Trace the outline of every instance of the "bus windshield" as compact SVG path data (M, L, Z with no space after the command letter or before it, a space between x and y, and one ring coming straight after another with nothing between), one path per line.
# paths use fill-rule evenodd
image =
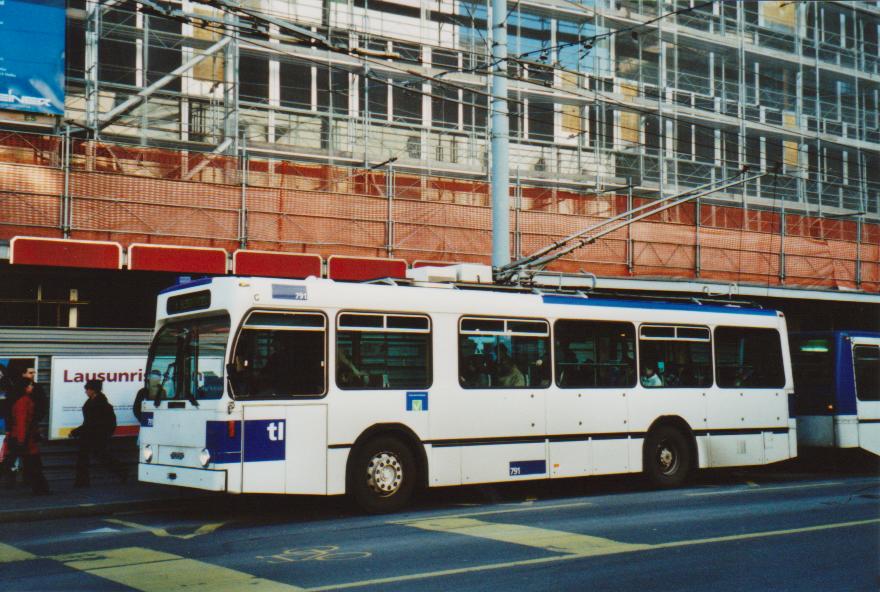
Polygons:
M230 329L230 320L228 316L185 320L166 325L158 332L151 346L147 367L147 381L151 400L192 400L219 399L223 394L225 353Z

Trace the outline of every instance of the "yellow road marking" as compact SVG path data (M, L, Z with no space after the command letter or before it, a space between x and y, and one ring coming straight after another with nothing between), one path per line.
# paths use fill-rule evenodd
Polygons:
M458 534L516 544L543 549L551 552L573 554L584 556L601 555L647 549L649 545L638 545L623 543L604 538L554 530L518 525L486 522L470 518L438 518L411 522L406 525L426 530Z
M590 506L595 505L589 502L577 502L573 503L533 506L535 505L520 505L494 510L490 510L444 515L440 518L466 518L510 513L528 512ZM416 518L389 522L390 524L409 525L413 522L418 522L423 519Z
M880 523L880 518L789 529L742 534L671 542L652 545L630 545L622 543L607 546L605 553L599 553L594 547L589 555L575 554L566 554L553 557L548 557L435 571L335 584L307 589L307 592L323 592L327 590L334 590L404 582L439 577L552 563L580 559L590 556L617 554L645 550L651 550L755 539L867 525Z
M782 486L762 487L754 486L747 489L738 489L704 492L688 493L684 494L689 497L719 495L727 495L743 493L764 492L799 489L810 488L818 488L839 485L843 482L823 482L821 483L802 484L800 485Z
M256 577L246 573L215 565L145 548L130 547L57 556L52 558L71 568L145 592L156 592L182 590L189 592L215 592L219 590L245 590L257 592L302 592L302 588Z
M12 546L0 543L0 564L35 559L37 556Z
M157 527L151 527L132 522L119 519L109 518L104 521L149 532L158 537L170 537L185 540L212 533L227 523L225 522L204 524L193 532L188 534L177 534L169 533L166 529Z

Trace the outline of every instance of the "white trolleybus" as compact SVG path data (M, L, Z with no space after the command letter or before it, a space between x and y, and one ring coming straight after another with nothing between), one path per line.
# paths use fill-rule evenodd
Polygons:
M156 333L149 352L148 379L152 400L144 402L145 418L140 440L139 478L143 481L234 493L349 494L368 512L394 511L404 505L416 488L640 472L661 486L679 485L694 468L768 464L796 456L796 429L788 410L792 384L785 320L780 312L731 305L633 300L573 293L515 290L416 281L355 284L312 278L303 281L221 276L171 288L159 296Z

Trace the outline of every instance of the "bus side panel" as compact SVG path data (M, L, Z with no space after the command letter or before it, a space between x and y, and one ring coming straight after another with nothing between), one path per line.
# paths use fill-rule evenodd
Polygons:
M741 466L763 464L765 460L765 454L764 450L765 442L763 433L729 434L709 434L706 438L709 450L709 466L714 467ZM788 447L786 439L785 451L787 455Z
M548 478L546 456L547 450L545 441L533 443L511 443L487 445L462 446L462 475L464 484L486 483Z
M763 436L764 440L764 463L773 463L782 461L790 458L789 451L789 437L787 433L764 432Z
M550 477L577 477L590 475L592 465L592 451L591 442L585 440L581 441L574 441L550 442L549 446L550 466Z
M839 448L852 448L859 447L860 443L859 424L859 418L855 415L833 415L833 446Z
M461 467L461 447L442 447L432 446L428 455L429 461L429 486L439 486L460 485L462 482Z
M788 429L787 397L782 389L776 390L727 388L729 389L716 389L708 396L708 425L711 426L709 444L709 466L713 467L762 464L773 460L765 460L763 433L771 428ZM723 434L726 429L734 433ZM788 444L785 449L788 455ZM755 430L754 434L748 431Z
M880 455L880 422L873 422L867 423L863 422L858 425L860 447L876 455Z
M625 473L631 470L629 464L629 457L630 439L625 437L611 439L595 438L591 440L592 460L592 464L590 474L597 475Z
M287 429L286 442L286 492L297 494L327 494L327 405L297 405L286 408Z
M351 448L335 448L327 450L327 495L340 495L346 493L346 478L347 464Z

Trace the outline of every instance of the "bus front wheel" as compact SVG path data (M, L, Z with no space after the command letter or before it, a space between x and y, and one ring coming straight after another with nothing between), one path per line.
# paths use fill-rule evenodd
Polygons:
M367 442L356 451L351 467L350 478L351 494L356 504L365 511L371 513L384 513L398 511L407 504L412 495L416 481L416 465L414 457L409 448L397 439L392 437L379 437Z
M667 488L680 486L684 482L693 467L693 460L690 447L686 438L679 430L669 426L660 426L650 432L647 436L644 446L644 472L649 481L656 486Z

